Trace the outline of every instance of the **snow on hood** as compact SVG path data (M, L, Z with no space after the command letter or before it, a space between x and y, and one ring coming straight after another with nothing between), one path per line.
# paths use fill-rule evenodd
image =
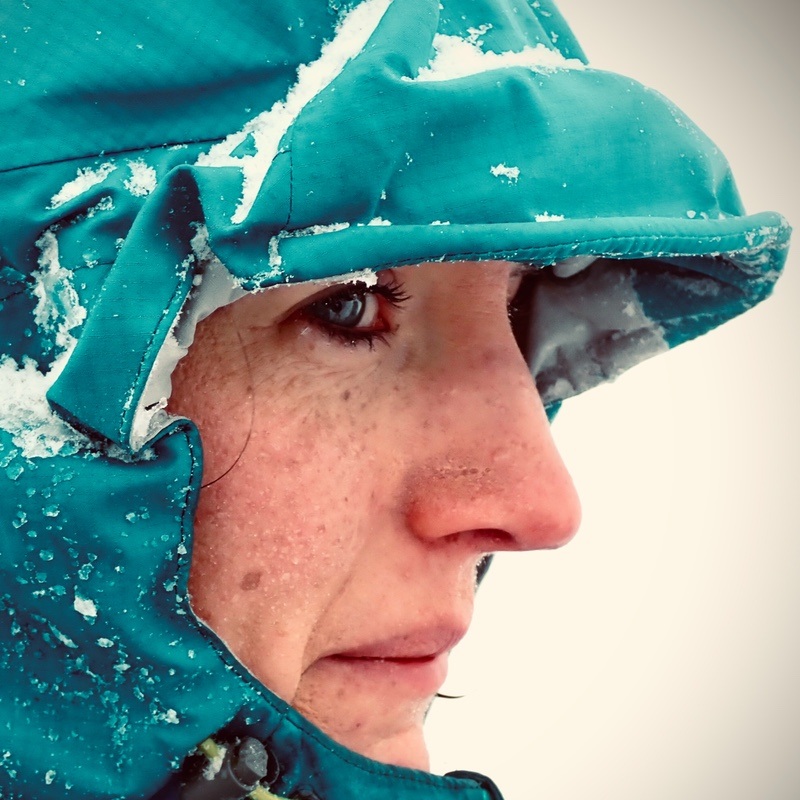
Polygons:
M348 61L361 52L388 7L390 0L365 0L341 18L330 41L324 44L316 61L298 66L296 83L284 98L246 124L243 129L229 136L200 157L196 163L200 166L238 166L243 174L242 197L231 219L232 223L240 223L247 217L264 178L278 151L281 139L306 105L333 81ZM252 140L254 154L237 157L232 154L248 139Z
M577 58L565 58L560 51L541 43L534 47L526 46L519 51L507 51L498 53L481 49L480 44L474 35L464 38L452 35L436 34L433 40L434 57L426 67L421 67L415 78L402 78L408 81L414 80L423 82L452 80L492 70L513 67L520 67L536 72L546 73L561 69L585 69L585 64Z

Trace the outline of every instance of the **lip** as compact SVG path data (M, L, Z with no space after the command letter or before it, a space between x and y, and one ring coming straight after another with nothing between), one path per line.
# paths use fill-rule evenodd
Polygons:
M449 651L465 636L466 628L447 626L434 626L375 641L366 642L344 650L332 653L320 660L330 669L345 672L349 679L379 687L381 692L390 693L397 692L415 697L430 697L440 689L447 676Z
M431 697L441 688L447 676L448 664L448 653L444 652L433 656L412 658L399 657L391 658L363 656L333 655L323 660L334 670L345 672L351 686L354 682L380 691L380 695L385 697L398 694L418 698Z
M350 659L367 659L397 661L407 661L428 660L449 652L462 639L466 632L466 627L459 627L443 625L424 628L379 640L371 641L329 654L332 657Z

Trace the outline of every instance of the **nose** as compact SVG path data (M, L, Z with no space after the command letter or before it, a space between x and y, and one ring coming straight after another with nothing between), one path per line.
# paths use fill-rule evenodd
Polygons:
M498 314L486 313L458 324L459 336L446 337L422 378L425 385L426 404L422 424L426 435L412 471L408 474L406 516L407 526L421 539L437 540L449 537L470 540L478 551L550 549L562 546L575 535L580 521L580 506L573 482L553 441L548 420L528 367L511 332L504 301Z

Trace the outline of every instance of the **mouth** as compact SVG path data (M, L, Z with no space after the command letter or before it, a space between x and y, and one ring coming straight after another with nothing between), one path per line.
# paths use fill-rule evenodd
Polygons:
M385 689L420 697L433 696L441 687L446 679L449 653L466 632L466 628L438 626L363 644L352 648L330 654L324 660L334 669L346 671L352 679L381 685Z
M333 657L349 659L381 660L403 662L409 662L430 660L447 653L462 639L466 632L466 627L442 626L434 626L378 640L371 641L331 654Z
M334 654L326 659L333 668L347 672L349 679L380 687L383 693L397 693L419 698L431 697L441 688L447 676L448 662L448 652L423 656L408 657L402 656L390 657L355 656L342 654Z

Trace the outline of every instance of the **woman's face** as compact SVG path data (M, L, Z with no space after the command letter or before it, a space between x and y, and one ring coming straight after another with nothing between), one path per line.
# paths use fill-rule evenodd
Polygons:
M509 325L508 305L520 282L519 267L501 262L410 266L379 273L377 284L297 285L256 293L220 310L199 326L196 342L175 373L171 409L196 421L204 444L204 484L196 517L190 590L194 609L256 677L343 745L379 761L424 769L429 765L421 728L427 708L445 678L448 654L471 624L477 562L489 552L560 547L573 536L580 516L574 488L554 446L543 408Z

